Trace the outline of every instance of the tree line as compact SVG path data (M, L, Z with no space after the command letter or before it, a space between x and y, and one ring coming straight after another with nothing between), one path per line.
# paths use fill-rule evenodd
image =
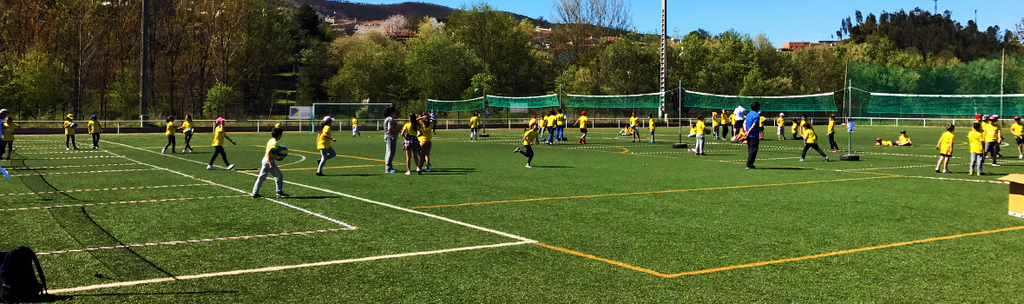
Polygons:
M426 99L464 99L486 94L509 96L531 96L553 93L605 95L649 93L659 91L659 36L630 30L629 8L622 0L555 0L553 35L545 38L529 20L519 20L482 3L464 7L445 18L395 16L387 20L388 26L413 30L416 36L406 39L393 30L360 30L348 36L320 23L312 7L273 0L150 0L150 117L188 114L207 118L226 115L239 118L283 115L286 105L307 105L317 102L392 102L402 111L421 111ZM0 2L0 104L25 118L55 118L67 113L100 115L105 119L136 118L139 111L140 1L112 0L10 0ZM700 29L674 38L668 49L670 91L680 82L685 90L732 95L794 95L841 91L848 59L889 67L920 68L946 66L1002 51L1023 53L1019 39L1024 31L1007 32L993 44L967 39L959 47L934 46L929 38L911 39L913 26L925 13L907 13L883 14L885 23L872 17L843 20L841 34L850 37L849 43L817 46L795 52L781 52L763 33L755 36L730 30L716 35ZM944 17L924 16L949 31L931 30L931 38L946 33L991 42L994 36L971 27L948 27L948 12ZM678 91L670 92L668 110L675 110Z

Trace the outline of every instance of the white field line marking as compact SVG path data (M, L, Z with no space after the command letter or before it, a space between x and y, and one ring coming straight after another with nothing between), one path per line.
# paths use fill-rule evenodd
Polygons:
M939 156L937 155L926 155L912 154L892 153L874 152L860 151L856 151L854 153L864 154L879 155L894 156L915 157L936 158ZM963 157L959 157L955 156L951 158L965 158Z
M191 200L217 199L222 198L231 198L246 197L246 195L232 195L230 196L212 196L206 197L184 198L158 199L126 201L124 201L101 203L66 205L53 206L33 207L16 208L6 209L0 209L0 211L14 211L37 210L60 208L78 207L107 205L124 204L149 203L156 202L182 201Z
M249 194L248 192L235 188L207 180L200 179L196 177L184 173L153 165L132 159L128 158L125 156L120 156L127 160L138 163L138 164L152 167L155 170L161 170L166 171L197 180L245 194ZM300 211L329 221L350 229L354 229L355 227L341 221L295 206L276 200L268 198L263 198L269 201L295 209ZM140 150L167 156L171 156L172 155L162 154L155 151L151 151L143 149L138 149ZM112 143L133 148L133 147L114 142L110 142ZM172 156L176 158L185 159L176 156ZM107 151L107 153L113 154L115 153Z
M1010 184L1010 181L987 180L972 180L968 179L950 178L939 177L917 176L906 176L904 177L911 178L933 179L936 180L959 181L974 182L982 183L1005 184Z
M260 238L296 235L304 235L328 232L335 232L340 231L355 230L355 228L336 228L334 229L328 229L297 232L290 232L252 235L229 237L208 238L180 241L171 241L144 243L128 245L122 245L76 249L52 251L36 253L37 256L89 251L106 250L126 248L141 247L163 245L173 245L191 243L196 243L220 241Z
M55 175L64 175L81 174L104 173L126 172L145 171L156 171L159 169L127 169L123 170L101 170L93 171L71 172L59 172L43 173L21 174L15 174L9 176L11 177L21 177L32 176Z
M351 263L417 256L429 255L453 252L531 244L536 242L530 241L515 242L487 245L455 248L431 251L417 252L350 259L319 262L293 265L277 266L252 269L239 270L191 275L143 280L111 283L52 290L49 292L55 294L110 288L122 287L146 284L205 278L277 271Z
M288 184L293 185L337 195L398 210L429 217L467 227L527 242L537 242L527 238L495 230L478 226L436 215L371 200L331 190L289 181L284 182ZM158 154L157 152L139 148L115 142L110 143L141 151ZM165 154L159 154L165 156L200 164L207 165L207 163ZM252 176L258 176L258 174L239 171L234 171ZM183 173L176 172L180 175L189 176ZM175 172L170 170L167 171Z
M278 165L278 167L282 167L291 165L299 163L306 160L306 156L301 154L296 155L298 156L302 159L291 163L286 164Z
M35 195L45 194L68 193L88 192L101 191L126 190L151 189L168 188L186 187L199 186L210 186L210 184L184 184L182 185L175 185L155 186L133 187L105 188L75 190L52 191L44 192L20 193L14 193L0 194L0 196L12 196Z
M116 163L112 164L104 164L82 165L56 166L36 167L21 167L5 168L8 170L35 170L56 169L74 168L89 167L93 167L116 166L127 166L136 165L138 164L124 163Z
M786 160L799 159L802 157L780 157L778 158L764 158L766 159L758 158L755 160L759 161L763 161L782 160ZM742 161L744 162L747 160L745 159L742 159L738 160L734 160L734 162L738 162Z
M46 152L40 152L20 153L20 152L17 154L26 155L30 155L51 154L68 154L89 153L100 153L104 151L96 150L78 150L76 151L68 151Z
M66 148L63 146L59 146L53 145L55 146L31 145L19 145L14 148L14 151L23 150L44 150L42 149L50 150L55 150L61 148ZM17 143L19 142L14 142Z
M29 160L62 160L83 159L105 158L118 158L122 156L84 156L82 157L63 157L41 158L36 158L26 159Z

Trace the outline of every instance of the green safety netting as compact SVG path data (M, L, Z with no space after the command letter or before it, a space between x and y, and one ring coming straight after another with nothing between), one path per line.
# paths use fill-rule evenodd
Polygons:
M1015 95L1024 93L1024 56L1013 54L997 54L973 61L935 68L897 68L878 66L856 61L850 62L848 76L853 85L852 102L853 116L872 116L868 114L951 115L971 115L977 113L999 113L1003 111L1018 111L1020 98ZM1003 105L999 106L1001 98Z
M383 110L394 105L390 103L314 103L311 109L312 113L311 118L314 121L318 121L325 116L330 116L339 121L349 121L346 119L355 116L360 119L376 119L382 117Z
M602 96L580 95L567 95L564 106L568 108L617 108L621 109L626 108L661 108L664 104L664 91L659 93L632 95L612 95Z
M923 95L880 93L870 93L870 105L867 112L875 114L908 114L931 115L972 115L980 113L987 114L1001 114L1005 112L1016 115L1024 112L1024 94L1004 95Z
M684 99L684 107L696 108L719 109L732 109L738 106L742 106L746 108L754 101L758 101L762 111L775 112L837 112L835 97L835 93L825 93L809 95L785 96L743 96L721 95L686 91Z
M527 108L531 109L535 108L556 107L560 106L558 95L552 94L552 95L525 97L508 97L487 95L487 106L505 108Z
M434 100L428 99L426 103L426 111L449 112L463 112L483 110L484 108L484 97L479 97L474 99L464 100L445 101L439 100Z

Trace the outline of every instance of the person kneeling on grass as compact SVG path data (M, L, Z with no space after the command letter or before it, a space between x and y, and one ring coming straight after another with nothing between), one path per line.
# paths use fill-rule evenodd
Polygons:
M817 137L813 127L811 123L807 123L807 124L803 126L804 132L803 136L805 145L803 149L802 154L800 160L801 162L805 161L806 154L809 149L812 149L816 151L822 156L827 163L829 160L828 156L820 149L817 143Z
M696 124L692 122L688 125L690 129L688 134L687 137L697 137L696 126Z
M280 160L276 153L279 146L278 142L281 138L283 134L283 130L279 128L274 128L271 132L272 138L267 142L265 154L262 160L262 166L251 195L254 198L263 198L259 193L261 187L269 174L274 176L276 179L276 198L286 198L289 196L283 192L283 183L284 185L283 175L279 168L276 164L276 160Z
M898 141L894 144L897 146L911 146L912 142L908 136L907 138L906 132L905 130L900 132L901 136L900 134Z
M523 148L525 148L524 152L522 148L516 148L512 153L519 153L528 158L528 161L525 167L528 168L532 168L532 165L531 165L534 154L532 147L532 143L538 141L537 124L531 124L529 129L525 131L523 139Z
M953 173L948 170L948 162L951 157L952 149L953 151L954 136L953 132L956 126L949 124L945 126L947 131L942 134L936 148L940 153L936 169L935 168L936 173L940 173L940 168L942 169L941 173Z

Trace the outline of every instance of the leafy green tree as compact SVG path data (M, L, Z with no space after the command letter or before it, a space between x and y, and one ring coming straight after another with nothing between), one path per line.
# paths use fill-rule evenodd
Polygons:
M13 67L13 74L17 76L12 81L23 99L25 117L48 118L61 117L63 112L70 110L66 101L68 91L63 77L67 72L66 67L53 55L44 51L38 47L34 47Z
M606 81L602 88L603 93L609 95L639 94L655 92L659 91L660 55L656 45L630 41L618 41L610 45L605 49L600 58L600 68Z
M486 4L477 4L470 8L454 11L445 29L452 32L457 40L474 50L474 52L484 63L488 72L495 77L495 91L489 93L497 95L522 96L544 94L552 73L545 73L538 57L534 55L532 43L536 28L527 20L517 23L510 14L498 11Z
M292 17L298 28L302 30L304 35L308 37L319 37L321 34L319 27L320 23L319 18L315 10L307 3L302 3L296 10Z
M117 74L116 79L112 86L109 105L108 114L104 119L124 119L137 118L139 110L140 101L138 71L130 67L125 67Z
M231 104L233 89L225 84L219 82L211 88L208 92L206 101L203 107L203 112L205 116L209 118L225 116L228 112L229 106Z
M484 64L467 45L442 32L435 23L426 18L420 25L418 37L411 39L408 43L409 51L405 60L408 70L409 83L418 90L422 97L432 99L452 100L460 98L463 89L470 86L472 77L484 70Z
M403 44L383 38L379 33L371 33L353 43L344 54L343 65L335 76L327 81L326 86L330 94L336 97L351 96L355 101L390 102L401 100L407 100L412 92L407 83L405 61L406 50Z

